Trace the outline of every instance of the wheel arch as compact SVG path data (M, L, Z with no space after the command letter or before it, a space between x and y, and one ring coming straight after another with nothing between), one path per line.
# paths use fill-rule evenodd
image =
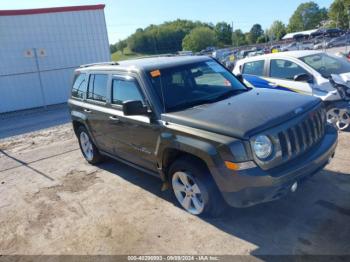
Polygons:
M173 162L182 157L189 157L204 164L207 169L211 172L215 162L217 163L218 153L215 147L211 144L207 142L188 137L182 136L176 136L175 139L164 141L160 147L158 158L158 163L160 163L162 172L165 180L166 178L167 180L169 168Z

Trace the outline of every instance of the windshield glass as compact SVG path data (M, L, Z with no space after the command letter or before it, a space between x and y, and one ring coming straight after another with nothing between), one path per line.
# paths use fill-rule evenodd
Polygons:
M308 55L310 56L301 57L300 59L321 74L324 78L329 78L331 74L340 74L350 72L350 63L340 58L336 58L323 53L318 53L320 54Z
M160 99L163 103L164 108L166 112L176 111L202 104L211 103L225 99L231 96L248 90L247 88L232 75L229 71L213 60L209 60L207 61L159 70L154 70L148 73L154 87Z

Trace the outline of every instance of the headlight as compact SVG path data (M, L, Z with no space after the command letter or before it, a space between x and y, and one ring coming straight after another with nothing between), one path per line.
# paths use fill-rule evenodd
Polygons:
M252 144L255 155L260 159L263 160L267 159L272 153L273 151L273 145L271 141L268 136L263 135L259 135L254 139Z

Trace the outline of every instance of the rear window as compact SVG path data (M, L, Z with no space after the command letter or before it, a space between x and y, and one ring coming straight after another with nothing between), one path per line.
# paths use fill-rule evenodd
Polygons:
M87 85L86 80L86 74L78 74L75 76L74 83L72 89L72 97L83 99L86 92Z
M265 64L264 60L262 60L258 61L248 62L244 64L243 70L242 74L247 74L252 75L263 76L264 74L264 64Z
M108 75L102 74L91 74L90 76L88 90L88 94L87 98L93 100L102 102L106 102L107 88Z

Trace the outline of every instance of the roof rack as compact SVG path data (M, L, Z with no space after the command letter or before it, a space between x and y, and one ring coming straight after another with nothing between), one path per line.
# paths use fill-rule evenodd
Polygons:
M84 68L98 65L119 65L119 63L114 61L110 62L107 62L93 63L81 65L80 68Z
M164 57L169 57L178 56L175 54L159 54L155 55L151 55L136 57L132 59L138 60L137 59L151 58Z

